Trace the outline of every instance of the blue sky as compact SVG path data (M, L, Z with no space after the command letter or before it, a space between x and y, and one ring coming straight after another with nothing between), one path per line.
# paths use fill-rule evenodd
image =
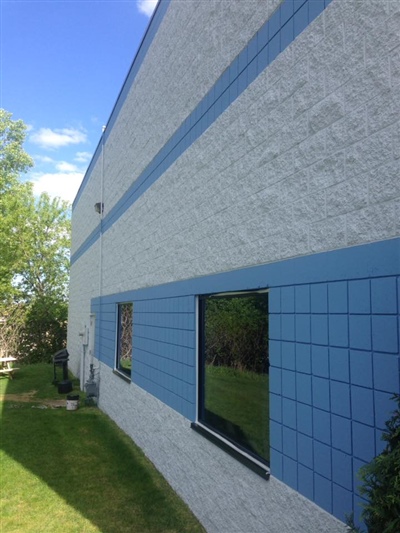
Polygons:
M34 158L35 166L26 177L35 183L35 194L47 191L52 196L58 196L72 202L102 133L102 126L106 124L121 88L147 27L157 0L0 0L0 106L13 114L13 120L21 119L30 127L24 149Z

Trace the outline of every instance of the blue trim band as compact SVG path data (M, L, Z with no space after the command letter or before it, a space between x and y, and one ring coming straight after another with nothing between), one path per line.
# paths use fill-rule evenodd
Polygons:
M304 30L325 8L332 0L285 0L270 18L260 29L225 71L189 116L185 120L138 178L104 218L102 222L71 257L71 265L84 254L103 232L107 231L133 204L206 130L256 78ZM133 81L140 64L139 63L134 75L129 77L121 93L126 95ZM123 100L118 101L118 112L123 104ZM85 180L89 174L89 169Z

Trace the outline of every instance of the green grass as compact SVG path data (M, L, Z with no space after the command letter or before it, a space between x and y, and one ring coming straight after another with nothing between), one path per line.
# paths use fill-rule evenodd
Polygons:
M206 393L205 398L206 418L211 423L221 423L222 431L252 452L269 462L269 375L245 371L241 372L227 367L217 367L209 365L206 368Z
M58 394L58 388L52 384L54 376L53 365L45 364L35 364L33 365L23 365L14 373L14 377L11 381L7 376L0 377L0 394L22 394L33 391L36 391L34 398L59 399L66 396ZM71 379L74 389L79 389L79 380L70 374L69 378ZM57 379L62 381L62 370L59 366L57 369Z
M97 408L82 406L76 411L68 411L63 407L58 409L40 408L46 402L32 403L13 401L3 401L0 439L1 491L0 507L1 531L9 533L59 533L85 533L100 532L104 533L145 532L176 533L204 531L198 521L139 449L112 421ZM51 365L35 365L21 368L13 380L0 379L0 394L22 394L37 389L36 398L64 398L51 383L53 377Z

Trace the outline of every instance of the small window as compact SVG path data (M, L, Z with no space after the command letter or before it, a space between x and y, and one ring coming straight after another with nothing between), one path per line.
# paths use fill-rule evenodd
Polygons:
M116 369L129 376L131 375L132 359L132 347L133 325L133 303L123 303L118 305L118 329L117 346L116 365Z
M198 419L201 425L231 442L235 447L265 464L269 464L269 367L268 312L268 291L246 293L232 293L200 297L200 349L199 408Z

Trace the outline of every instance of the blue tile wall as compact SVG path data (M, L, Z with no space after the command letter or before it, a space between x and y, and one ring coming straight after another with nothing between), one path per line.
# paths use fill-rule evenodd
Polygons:
M370 314L371 310L370 280L357 280L349 282L349 312L352 314Z
M330 314L335 313L348 313L347 282L340 282L330 283L328 286L328 292L329 312Z
M309 405L297 402L297 426L298 432L310 436L314 435L313 434L312 407Z
M329 411L323 410L317 408L313 408L313 437L317 440L323 443L331 445L331 433L332 435L331 426L331 416Z
M373 356L374 382L374 386L377 390L389 392L393 394L398 390L399 372L399 358L390 354L386 354L374 353Z
M332 380L330 384L331 402L331 412L337 415L344 417L351 418L350 388L348 384Z
M298 490L305 496L312 501L314 498L314 489L313 474L313 470L302 465L303 464L298 464Z
M132 381L148 390L149 385L155 391L155 395L165 403L189 418L194 418L196 377L195 372L196 361L195 352L195 318L194 297L181 298L158 299L148 300L134 300L134 320L133 365Z
M354 457L362 460L368 463L375 455L375 437L374 430L372 427L353 421L352 426L353 453Z
M329 377L329 352L328 347L322 346L315 345L311 346L312 362L312 369L313 375L322 377L327 378Z
M357 385L363 386L369 388L373 388L372 353L368 351L350 350L350 371L351 383Z
M309 314L311 310L310 291L310 285L300 285L295 287L295 310L296 314L305 313ZM278 312L280 311L275 311Z
M269 404L270 412L270 421L274 420L278 422L282 422L282 396L277 394L271 393L270 396L270 406Z
M282 314L281 319L281 334L282 340L290 341L294 341L295 339L295 318L294 314Z
M298 477L297 472L297 462L286 455L283 455L283 481L293 489L297 490Z
M328 411L330 410L330 383L328 379L313 376L312 381L312 385L313 405L320 409Z
M311 316L311 340L313 344L328 345L328 315L324 314L320 315L316 314Z
M398 353L398 337L397 316L383 315L372 315L372 342L373 350L380 352Z
M282 423L289 428L296 429L297 424L296 401L286 398L282 398Z
M313 444L314 454L314 471L328 479L331 479L332 475L332 468L331 447L321 443L315 440Z
M370 350L372 346L371 345L372 340L371 333L371 319L370 315L350 315L349 320L349 343L351 348L366 350Z
M397 314L397 302L396 277L391 277L389 278L380 278L371 280L371 294L372 314Z
M132 381L148 391L165 403L190 419L195 419L196 356L195 351L195 316L194 297L142 300L135 299L132 294L133 308L133 343L132 366ZM96 301L92 307L92 312L96 312L96 325L98 354L101 361L113 368L115 363L117 307L119 301L129 301L126 296L115 295L113 304L109 302L110 298Z
M282 426L297 430L298 490L342 520L352 511L356 488L353 478L361 465L370 460L384 449L384 443L381 439L382 432L394 406L391 396L400 390L399 325L399 285L397 276L377 277L365 279L349 279L295 286L293 294L287 286L279 290L285 294L285 309L276 307L274 324L278 322L278 315L290 317L294 307L295 323L295 385L291 394L296 402L296 422L291 418L282 418ZM283 440L283 465L288 451ZM294 460L295 452L289 447L289 459ZM288 386L281 391L284 399L289 390ZM310 336L302 332L309 329ZM273 461L271 467L274 473Z
M314 473L314 479L315 503L327 511L327 512L332 513L332 482L323 476L319 475L318 473Z
M351 420L343 417L332 414L331 416L332 438L332 447L350 454L352 453L352 443L351 424Z
M298 372L296 375L296 381L297 401L303 404L312 405L312 376Z
M296 341L304 343L310 343L311 337L311 318L309 314L296 314L295 317L295 321Z
M328 313L328 299L327 284L323 284L316 284L311 285L311 309L312 313Z
M293 459L297 459L297 435L295 431L283 425L283 451L284 455L291 457Z
M272 420L270 421L271 441L271 446L276 450L281 452L283 447L282 429L282 425L277 423Z
M380 243L307 258L280 263L276 271L274 265L269 265L105 297L93 300L92 312L96 312L96 346L102 361L113 368L115 349L116 303L122 301L134 301L134 362L133 381L191 420L196 420L196 352L195 295L214 292L269 287L270 323L270 415L271 473L342 520L353 510L352 504L359 500L356 477L359 468L383 450L382 432L393 408L392 394L400 391L399 322L400 277L393 274L398 265L398 239L388 243ZM341 279L334 279L335 268L330 269L328 255L342 265ZM303 318L310 329L310 337L299 336L299 328L304 326ZM287 285L295 271L301 276L293 286ZM363 264L365 277L356 278L364 271L357 269ZM343 265L348 261L347 279ZM370 264L379 256L381 263ZM324 275L328 282L320 282Z
M337 381L350 382L349 359L349 350L342 348L329 348L329 371L331 379Z
M270 340L269 343L269 351L270 363L274 366L278 367L282 366L282 360L281 347L283 343L282 343L278 341Z
M394 409L392 398L393 394L390 394L374 390L375 421L376 427L379 431L385 429L385 423L389 418ZM381 433L380 431L377 432Z
M336 449L332 449L332 479L334 482L352 492L353 487L352 482L352 456Z
M333 514L338 517L343 517L349 514L349 509L352 509L353 499L353 493L350 491L334 483L333 483L332 487L333 505Z
M311 437L298 433L298 444L297 442L298 449L298 460L302 465L306 466L311 469L313 469L314 464L313 441Z
M296 368L297 372L307 373L310 374L311 372L311 348L310 344L302 344L298 343L295 348L296 354Z
M330 346L347 347L349 342L349 337L348 332L349 326L348 315L339 315L329 314L329 342Z
M369 425L374 426L375 423L374 418L374 403L373 390L362 387L351 386L351 393L352 419L365 424Z
M290 370L295 370L295 342L281 342L281 364L283 368Z

